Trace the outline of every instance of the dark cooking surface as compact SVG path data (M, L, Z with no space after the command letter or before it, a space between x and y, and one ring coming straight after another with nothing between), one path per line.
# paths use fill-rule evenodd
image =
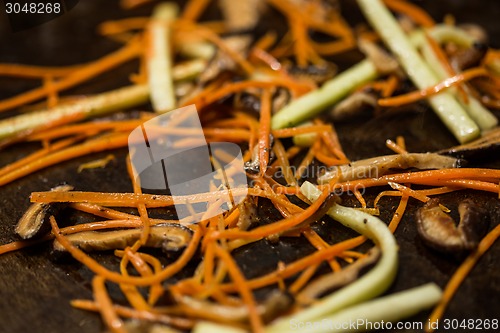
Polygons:
M68 303L73 298L91 298L91 272L74 261L54 261L50 256L47 244L0 257L0 332L81 332L86 333L103 331L99 315L73 309ZM115 1L82 0L71 12L46 25L12 34L4 17L0 13L0 62L14 62L44 65L67 65L87 61L103 55L116 48L117 44L96 35L94 29L99 21L120 17L145 15L150 12L150 6L131 12L120 12ZM33 191L47 190L56 184L67 181L79 190L106 191L131 191L125 168L124 158L127 150L116 151L116 163L106 168L75 172L79 164L104 156L108 153L86 157L44 170L0 188L0 245L16 239L12 228L29 204L29 194ZM454 145L454 141L433 114L424 108L416 108L411 112L384 119L361 119L356 122L336 125L341 139L349 158L355 159L389 153L384 144L386 139L404 135L409 151L430 151ZM402 290L434 280L442 288L459 264L460 260L438 255L424 247L417 237L413 221L413 214L419 203L412 201L396 234L400 250L400 266L397 278L389 292ZM500 272L497 259L500 253L500 242L497 242L483 258L462 285L445 313L445 318L500 318ZM432 1L423 2L438 21L448 12L455 14L458 22L476 22L488 28L493 46L499 47L500 27L497 21L500 16L500 1L470 1L462 0ZM249 277L275 267L278 260L290 261L308 249L303 240L289 238L276 245L270 245L264 242L239 250L236 255L242 267ZM107 90L126 83L128 74L135 68L133 63L68 92L73 94ZM465 191L443 197L443 203L453 209L459 200L469 197L485 205L492 214L492 227L500 222L500 202L494 195ZM6 97L30 87L24 81L0 78L0 97ZM0 166L14 160L33 147L25 145L0 152ZM387 222L398 201L385 198L381 202L382 219ZM500 159L475 164L500 168ZM409 320L425 321L427 312ZM72 216L73 223L86 217ZM97 255L109 263L108 255ZM348 15L360 15L354 11ZM349 204L350 197L344 203Z

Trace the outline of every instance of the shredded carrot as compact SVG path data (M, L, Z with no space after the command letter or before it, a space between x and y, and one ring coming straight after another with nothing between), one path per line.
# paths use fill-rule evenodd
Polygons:
M386 107L392 107L399 106L415 102L433 95L438 93L445 89L480 76L488 76L488 71L481 67L470 69L465 71L452 77L446 79L431 87L418 91L412 92L407 94L378 100L378 105Z
M195 21L200 17L211 0L189 0L185 6L185 7L181 15L181 18L186 20Z
M417 6L405 0L384 0L384 3L392 10L405 15L412 19L416 23L425 27L431 27L435 25L435 23L431 16L423 10Z
M103 319L107 326L112 332L117 333L125 333L127 332L122 321L118 316L114 310L112 302L107 293L105 285L105 279L100 276L94 276L92 283L95 300L100 311Z
M428 323L433 323L440 320L447 306L462 283L473 268L486 251L490 248L500 235L500 225L497 225L494 229L487 234L481 241L476 249L464 261L453 275L447 284L444 290L443 295L440 301L429 317ZM426 326L425 331L428 332L432 332L435 330L430 326Z
M138 56L141 49L141 44L138 40L134 40L124 47L113 53L107 55L102 58L74 71L52 85L52 90L57 92L62 90L67 89L92 78L100 74L110 70L121 64L126 62ZM7 99L0 101L0 112L4 111L35 101L48 95L50 91L45 87L40 87Z
M263 332L263 325L262 320L258 314L254 298L251 292L246 279L234 261L230 254L223 250L220 246L216 245L215 248L215 254L222 260L223 260L234 282L238 287L239 292L244 300L249 312L250 321L252 328L254 332Z

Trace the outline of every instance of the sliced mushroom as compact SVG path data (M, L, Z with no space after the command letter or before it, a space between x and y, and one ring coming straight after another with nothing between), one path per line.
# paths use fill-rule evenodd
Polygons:
M310 65L306 67L299 67L290 65L286 65L286 69L288 73L299 80L309 80L319 85L330 79L335 76L338 70L334 64L328 62L324 62L324 63L316 65Z
M450 63L452 67L456 72L460 72L464 70L478 65L485 55L488 49L487 45L482 43L474 43L473 47L468 48L464 49L458 50L450 57Z
M487 231L489 223L489 216L488 212L476 204L472 200L466 199L459 204L458 210L460 217L460 221L457 227L454 220L442 210L437 199L431 199L422 208L417 211L417 229L420 236L427 245L439 251L447 253L459 253L468 250L473 250Z
M86 251L101 251L119 249L123 249L134 244L140 237L142 233L142 229L137 228L133 229L106 231L87 231L65 236L72 244ZM146 247L161 248L166 251L177 251L187 246L193 236L191 230L183 226L175 224L164 224L151 227L149 236L145 245ZM55 239L53 246L55 251L65 251L64 247Z
M309 283L296 297L297 302L302 305L309 305L315 302L320 296L329 291L332 291L342 287L357 279L363 269L374 264L380 258L380 251L376 246L367 252L367 256L359 259L350 265L338 272L334 272L324 275Z
M225 71L230 71L235 69L236 65L233 59L226 54L223 50L219 50L215 55L208 65L204 72L199 76L199 84L203 85L217 77L221 73ZM247 53L249 46L251 42L251 37L248 35L238 35L234 36L228 37L224 39L226 46L234 52L243 55Z
M487 132L483 133L482 137L473 141L469 143L457 146L443 150L436 152L442 154L449 155L464 159L473 159L475 160L489 158L495 158L500 150L500 126Z
M318 183L323 184L338 176L340 182L366 178L376 178L390 173L394 170L402 170L411 168L424 169L438 169L459 167L461 161L452 157L444 156L434 153L410 153L406 154L389 155L355 161L345 165L334 167L318 178Z
M244 167L245 171L249 173L256 174L260 172L260 171L259 148L257 143L253 148L252 153L252 160L247 162L245 162ZM269 145L270 154L269 155L269 161L271 162L275 157L272 148L274 143L274 139L272 134L270 134Z
M363 52L373 63L380 74L386 74L395 72L399 69L399 65L396 59L373 42L361 38L358 42L358 46L361 52Z
M15 232L23 239L29 239L41 234L46 225L48 231L48 217L55 214L66 205L65 204L59 203L48 204L44 203L33 203L27 210L18 222L15 228ZM64 184L53 188L50 191L59 192L64 192L73 190L73 186Z
M373 94L368 92L360 91L352 94L336 105L330 112L330 117L335 121L340 121L344 120L351 119L360 115L368 109L373 110L377 105L377 97Z
M259 219L258 215L257 206L257 198L248 196L238 206L240 213L238 220L237 225L240 230L247 230L251 226L253 222L257 221Z

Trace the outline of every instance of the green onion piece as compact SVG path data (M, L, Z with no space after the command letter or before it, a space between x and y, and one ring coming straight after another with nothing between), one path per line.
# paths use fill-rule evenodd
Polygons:
M442 293L441 289L434 283L429 283L424 285L362 303L340 311L333 315L321 318L320 325L314 325L311 323L310 327L291 318L290 327L299 326L299 324L303 324L304 329L292 330L295 332L319 333L324 332L332 333L337 332L359 332L368 330L372 330L383 322L388 327L387 323L404 319L416 314L433 306L441 299ZM423 330L425 323L418 323Z
M351 67L332 79L328 81L320 88L305 95L290 103L274 115L273 115L271 124L273 129L277 129L289 127L299 124L304 121L315 116L329 106L334 104L358 87L376 78L378 74L374 65L370 60L366 59L356 65Z
M4 139L22 132L34 129L48 123L55 122L66 117L77 116L84 118L107 114L115 111L143 104L147 102L149 97L149 89L147 85L134 85L91 96L75 102L59 105L53 108L23 114L0 121L0 139Z
M427 31L431 37L441 42L446 42L444 41L452 42L457 45L462 47L469 48L474 46L475 39L463 30L457 27L444 24L440 24L431 28Z
M160 113L170 111L175 108L176 104L172 75L172 51L170 45L170 23L174 20L178 13L179 9L175 3L168 2L157 5L154 10L152 20L147 29L147 37L149 42L147 54L147 63L148 83L150 88L151 102L154 110Z
M387 225L378 218L352 208L344 207L340 205L335 205L326 213L335 220L365 236L372 240L381 250L381 258L373 269L351 284L318 301L315 305L296 314L280 319L269 327L269 333L276 333L289 330L291 320L295 320L301 322L320 320L326 316L367 300L377 296L384 292L392 283L397 273L398 259L398 247L394 237L387 227ZM313 201L317 199L321 193L319 189L311 183L306 181L301 187L301 191L309 200Z
M413 82L420 90L437 84L439 80L429 67L423 60L402 29L394 17L380 0L358 0L361 9L367 19L374 28L379 34L405 70L407 74ZM450 94L444 92L439 94L429 97L429 102L436 113L451 132L460 143L464 143L470 141L479 136L480 132L478 127L461 106Z
M182 81L195 79L196 77L206 69L208 62L203 59L193 59L189 60L176 64L172 69L172 79L175 81Z

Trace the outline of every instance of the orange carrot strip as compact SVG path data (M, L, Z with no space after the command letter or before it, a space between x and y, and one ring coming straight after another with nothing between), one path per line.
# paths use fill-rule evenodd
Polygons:
M41 169L78 157L93 153L127 146L128 142L128 134L118 134L116 135L93 139L78 145L66 148L44 156L8 173L0 176L0 186L4 185Z
M293 284L289 287L289 291L293 294L295 294L301 290L310 280L312 277L316 272L320 264L316 264L309 267L305 270L302 273Z
M97 31L102 35L107 36L105 35L110 35L119 34L133 30L139 30L144 29L147 24L151 19L148 17L132 17L118 20L114 20L106 21L102 23L97 27Z
M389 230L393 233L395 232L398 226L402 219L404 213L406 209L409 197L405 194L403 194L401 198L400 202L395 212L394 213L392 218L388 226Z
M112 332L117 333L125 333L127 332L122 321L118 316L114 310L112 302L107 293L105 285L105 279L100 276L95 276L92 281L92 285L94 294L94 297L102 317L106 325Z
M81 68L66 76L62 79L54 83L53 87L54 91L59 91L70 88L78 84L90 79L138 56L141 50L141 44L136 39L126 46L91 63ZM32 102L44 97L48 94L48 89L45 87L40 87L7 99L0 101L0 112L21 106L21 105Z
M276 271L270 273L254 279L248 280L248 284L251 289L255 289L272 284L277 283L279 278L285 279L303 270L312 265L321 263L322 261L331 259L332 257L341 253L346 250L348 250L360 245L366 241L365 236L360 236L343 241L333 245L323 250L317 251L306 257L289 264L283 269L280 272ZM235 291L237 286L233 284L223 284L219 287L224 291L229 292Z
M242 297L248 309L250 321L252 328L252 332L263 332L263 324L257 309L254 297L248 284L246 279L234 261L230 254L217 245L215 245L215 254L224 262L233 281L238 287L238 290Z
M113 305L115 312L119 315L123 317L135 319L161 323L166 325L170 325L182 329L191 329L194 325L194 320L178 317L146 311L139 311L126 307L119 305ZM78 299L71 301L71 306L80 309L90 311L99 311L99 305L93 301L87 300L82 300Z
M189 0L185 6L183 11L181 15L181 18L186 20L195 21L199 18L206 8L210 2L212 0Z
M0 177L22 167L27 164L28 164L49 154L64 148L77 142L81 138L68 138L70 139L65 139L57 142L48 146L47 148L43 148L31 154L12 163L5 166L0 169Z
M394 189L400 191L404 195L415 198L416 199L424 203L430 200L431 199L427 196L406 186L396 183L392 182L388 182L389 186L390 186Z
M456 271L448 282L444 290L442 298L430 315L428 323L433 323L439 320L442 316L447 306L462 283L473 268L485 252L490 248L500 235L500 225L497 225L494 229L487 234L481 241L475 251L472 252L464 261ZM433 329L428 325L425 330L427 332L433 332Z
M394 11L405 15L412 19L416 23L424 27L431 27L435 25L435 22L429 14L425 11L419 7L415 5L404 0L384 0L384 2L388 8Z
M316 249L321 250L322 250L331 246L330 245L320 237L313 229L309 228L305 229L307 230L302 231L302 233L307 239ZM329 264L332 270L332 271L336 272L341 270L341 266L339 264L336 259L331 259L330 261L329 259Z
M273 136L276 138L282 138L291 137L297 135L309 133L320 133L324 131L328 131L332 128L328 125L312 125L310 126L293 127L282 129L277 129L272 131Z
M476 77L489 75L488 73L484 68L478 67L476 68L470 69L463 72L452 77L446 79L431 87L429 87L419 91L415 91L410 93L393 97L380 99L378 100L378 104L384 107L392 107L399 106L415 102L421 99L423 99L438 93L445 89L458 84L462 82L470 80Z
M446 55L439 45L436 40L427 34L425 34L426 39L431 47L432 50L446 71L449 76L453 76L457 74L450 64ZM461 97L464 103L468 104L468 100L469 100L468 96L466 92L460 83L457 87Z
M8 64L4 63L0 65L0 76L20 77L21 78L38 79L42 78L46 76L59 77L67 76L76 70L79 70L86 65L79 65L55 67L48 67L28 65L16 64Z

